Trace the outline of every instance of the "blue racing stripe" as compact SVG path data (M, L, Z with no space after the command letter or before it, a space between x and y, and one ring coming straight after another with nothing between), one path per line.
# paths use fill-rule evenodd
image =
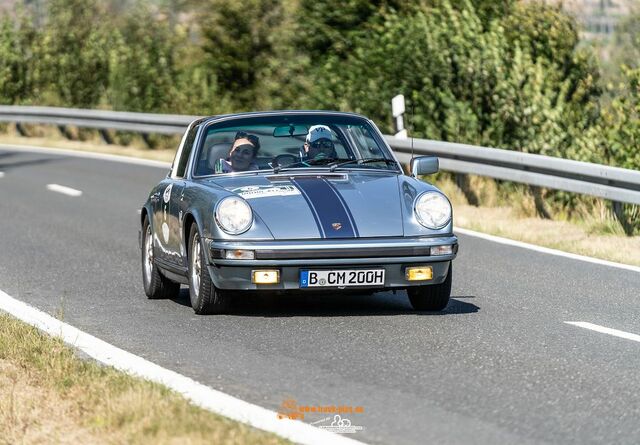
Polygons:
M336 189L325 180L321 178L296 178L291 181L298 187L309 204L316 220L321 229L321 235L326 238L351 238L357 236L357 230L352 216L346 204Z
M292 180L293 184L300 190L301 194L307 203L309 207L319 232L319 234L322 238L326 238L319 216L310 198L306 193L304 189L297 185L296 181Z
M323 179L329 187L331 187L342 205L348 217L356 237L359 237L359 233L354 219L352 214L346 202L335 186L330 182L325 179Z

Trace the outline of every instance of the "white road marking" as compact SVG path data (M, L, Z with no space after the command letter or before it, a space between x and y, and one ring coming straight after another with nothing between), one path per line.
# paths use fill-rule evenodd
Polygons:
M64 194L70 196L74 197L78 197L82 195L83 192L72 188L56 184L48 184L46 187L48 190Z
M3 178L5 176L4 172L0 172L0 178Z
M586 322L575 322L565 321L566 324L568 324L597 332L614 336L638 342L640 342L640 335L631 333L602 326Z
M496 236L458 227L454 227L454 232L483 239L501 244L508 245L531 250L543 253L562 257L591 263L605 266L618 268L640 273L640 267L636 266L623 264L591 257L566 252L513 240Z
M195 405L211 411L302 444L330 444L361 445L361 442L323 430L296 420L278 419L276 412L247 402L211 388L114 346L80 330L12 297L0 290L0 309L33 326L51 335L58 336L65 342L104 364L144 379L162 384L181 394Z

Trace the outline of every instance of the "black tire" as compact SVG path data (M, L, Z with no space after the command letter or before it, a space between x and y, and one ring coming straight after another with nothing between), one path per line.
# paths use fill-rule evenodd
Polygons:
M452 280L452 264L450 264L448 273L444 282L440 284L411 287L406 290L410 301L414 309L420 311L441 311L445 309L450 299Z
M229 297L214 286L206 266L206 260L197 225L193 224L191 227L189 239L189 291L191 304L195 313L200 315L224 313L228 309L229 303Z
M149 299L164 299L174 297L179 293L180 288L180 284L173 281L163 276L154 262L151 230L148 217L145 217L142 229L142 247L141 252L143 285L145 293Z

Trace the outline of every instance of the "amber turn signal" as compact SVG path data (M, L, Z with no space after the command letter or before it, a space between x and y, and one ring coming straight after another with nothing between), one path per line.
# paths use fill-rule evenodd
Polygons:
M417 267L407 267L405 271L405 276L408 281L422 281L431 280L433 277L432 267L428 266L421 266Z
M279 283L280 279L280 274L279 270L253 270L251 274L252 278L252 283L257 284L275 284Z

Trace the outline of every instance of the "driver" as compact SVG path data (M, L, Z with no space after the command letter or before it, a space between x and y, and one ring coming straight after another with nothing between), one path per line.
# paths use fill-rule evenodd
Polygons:
M331 158L336 160L337 156L334 144L332 140L332 133L329 127L322 125L316 125L309 128L304 145L304 152L305 160L315 160Z

